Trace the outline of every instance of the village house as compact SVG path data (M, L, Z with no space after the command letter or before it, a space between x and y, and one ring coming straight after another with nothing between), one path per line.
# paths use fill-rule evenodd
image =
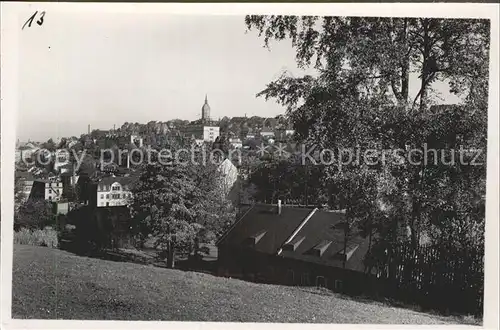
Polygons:
M54 158L54 170L57 172L62 172L61 169L64 168L66 169L70 164L70 155L69 151L65 150L57 150L52 154Z
M253 281L281 284L325 287L338 291L351 291L362 290L362 283L365 278L363 261L369 247L369 240L358 235L345 239L345 214L340 211L329 211L317 209L293 207L282 205L280 201L278 205L258 204L251 206L217 243L218 251L218 275L241 278Z
M295 131L290 127L280 127L275 129L274 133L276 140L282 142L286 141L292 137L294 135Z
M237 149L242 148L243 144L241 139L239 138L231 138L230 137L229 142L233 148Z
M98 183L91 184L90 193L90 205L100 208L101 207L109 207L126 206L132 195L131 188L136 181L136 177L119 177L111 176L102 178Z
M265 139L274 138L275 136L275 135L274 131L270 128L265 127L259 132L259 136L260 136Z
M60 201L62 197L63 193L63 184L59 178L55 177L48 179L38 179L34 180L33 186L30 198L38 198L43 199L54 202Z

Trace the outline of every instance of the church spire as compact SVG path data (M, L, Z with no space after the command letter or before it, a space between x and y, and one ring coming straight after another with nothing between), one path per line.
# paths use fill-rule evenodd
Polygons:
M207 93L205 97L205 102L203 106L202 107L202 122L206 122L210 121L210 107L208 104L208 100Z

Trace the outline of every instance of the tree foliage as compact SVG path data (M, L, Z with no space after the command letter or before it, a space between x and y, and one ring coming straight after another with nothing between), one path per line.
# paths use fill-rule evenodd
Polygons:
M20 205L18 210L15 214L14 221L14 229L19 230L20 228L37 229L42 229L46 226L52 225L54 218L52 211L52 204L46 200L40 199L30 199L21 205Z
M448 243L481 250L484 234L484 202L488 80L489 22L484 20L464 19L329 17L247 16L245 22L248 29L257 31L268 47L273 40L291 39L299 68L312 65L317 69L318 76L294 77L284 74L267 86L258 96L273 99L287 108L288 115L294 126L297 141L309 146L314 145L320 150L332 150L328 154L332 162L321 171L321 182L311 188L327 196L329 207L346 209L347 220L375 239L375 244L388 244L398 241L407 241L414 246L421 244L424 236L432 243ZM432 93L436 81L448 83L450 93L460 96L463 102L458 106L438 105L440 99ZM475 165L470 165L477 152L466 154L460 162L458 158L461 149L482 151ZM348 161L346 151L360 151L361 161ZM366 152L374 149L377 163L367 163ZM415 95L410 95L410 84L413 80L419 84ZM428 149L436 149L439 156L429 159ZM456 162L451 162L451 153L456 155ZM276 180L277 176L272 174L268 181Z
M269 46L272 40L290 39L296 50L296 58L299 66L304 67L312 64L320 70L323 82L328 83L334 76L353 83L363 92L373 96L395 100L401 106L412 108L416 105L424 110L429 104L428 98L433 83L439 80L448 82L452 93L460 94L464 93L477 94L482 87L476 82L487 75L489 43L489 21L472 19L395 18L356 17L272 16L246 16L245 23L249 30L255 29L264 40L265 45ZM310 88L313 81L312 77L290 78L285 75L269 85L263 95L277 97L283 102L292 107ZM410 74L417 75L420 82L418 92L414 95L409 94Z
M159 162L155 162L145 165L139 182L133 192L132 208L134 215L136 231L143 237L149 237L154 239L156 247L163 251L166 256L168 267L174 267L175 253L199 253L200 244L212 241L222 233L234 220L234 211L232 206L218 190L216 183L217 173L217 166L211 163L205 164L201 161L206 155L207 149L200 148L195 154L195 158L182 158L183 153L168 159L162 159L163 165ZM173 155L181 146L171 146Z

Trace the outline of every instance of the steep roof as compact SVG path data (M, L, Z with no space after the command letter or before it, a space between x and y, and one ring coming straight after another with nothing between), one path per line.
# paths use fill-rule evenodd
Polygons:
M278 214L276 205L262 204L257 204L250 209L218 243L218 245L228 245L242 247L250 247L257 251L270 254L276 254L279 248L307 216L313 210L309 209L295 208L282 206L281 214ZM265 231L264 235L258 238L254 244L249 245L255 235L260 236Z
M277 214L277 205L259 204L254 206L242 216L238 222L218 242L217 246L232 246L236 248L246 248L267 254L278 255L282 257L335 267L343 267L343 260L346 259L346 268L361 271L365 270L363 260L368 248L368 239L355 235L347 240L347 251L344 251L344 237L345 215L342 211L330 211L298 207L282 206L281 214Z
M322 264L330 266L341 267L343 266L345 234L345 213L338 211L331 212L322 210L317 210L290 241L288 245L284 246L280 255L284 257ZM356 235L347 239L347 253L346 268L363 271L363 260L367 247L367 239Z

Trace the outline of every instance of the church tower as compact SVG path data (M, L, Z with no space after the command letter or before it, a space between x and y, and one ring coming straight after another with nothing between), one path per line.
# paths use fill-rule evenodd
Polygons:
M205 102L203 106L202 107L202 116L201 118L203 123L211 121L210 120L210 107L208 103L207 95L206 94L205 101Z

